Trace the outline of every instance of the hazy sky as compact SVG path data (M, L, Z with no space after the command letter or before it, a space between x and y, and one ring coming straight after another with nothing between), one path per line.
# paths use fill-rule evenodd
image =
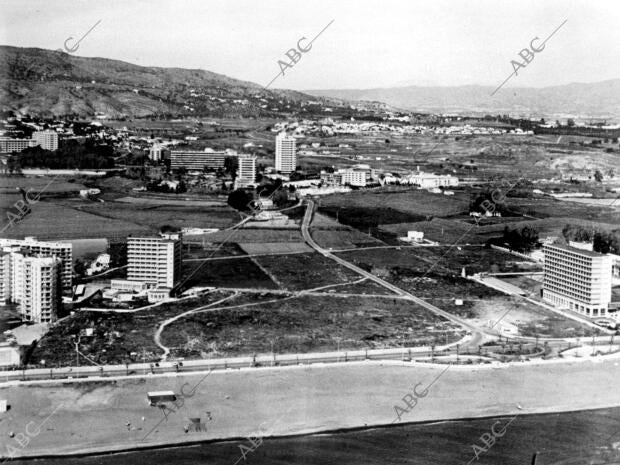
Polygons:
M181 0L89 1L59 0L0 0L0 44L57 49L72 35L76 41L97 22L102 20L79 45L76 55L117 59L148 66L169 66L204 69L265 85L280 71L277 60L286 60L284 53L303 37L311 39L334 20L297 64L274 82L271 87L299 89L383 87L397 85L447 85L480 84L498 86L513 70L510 61L537 36L543 40L564 21L568 20L529 65L510 80L507 86L543 86L576 82L593 82L620 77L620 0L519 0L373 0L355 1L321 0L317 1Z

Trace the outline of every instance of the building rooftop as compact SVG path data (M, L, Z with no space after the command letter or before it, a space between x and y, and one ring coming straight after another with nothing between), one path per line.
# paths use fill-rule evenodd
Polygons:
M555 243L551 244L547 244L543 247L553 247L558 248L576 253L582 255L592 257L599 257L608 256L608 254L604 254L597 252L591 251L586 249L578 248L563 244L559 243Z

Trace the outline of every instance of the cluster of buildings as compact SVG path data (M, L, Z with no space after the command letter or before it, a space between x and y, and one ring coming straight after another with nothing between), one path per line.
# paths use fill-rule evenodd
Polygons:
M62 292L70 292L72 288L72 247L71 243L47 242L38 241L34 238L28 237L23 240L13 239L0 239L0 305L17 304L22 321L38 323L51 323L55 321L62 303Z
M410 174L397 176L372 169L368 164L357 164L348 168L338 169L333 172L320 171L320 179L324 185L331 186L343 186L364 187L370 184L401 184L416 185L423 189L436 189L448 187L454 187L459 185L459 178L449 175L438 175L431 173L426 173L419 170Z
M568 245L558 244L545 244L544 249L544 278L542 292L543 299L561 309L570 310L590 318L598 318L603 317L615 320L620 320L620 302L614 302L612 298L612 287L614 280L620 278L620 256L609 254L603 254L592 251L592 244L586 245L572 242Z
M256 185L257 167L256 161L257 157L250 154L240 154L230 149L219 151L208 148L202 151L176 150L170 150L170 166L171 170L185 169L189 172L201 172L205 170L216 170L226 168L226 158L232 158L236 160L237 168L237 174L235 180L235 188L241 188L252 187ZM295 172L297 165L296 138L285 133L276 135L275 170L285 175ZM149 157L152 161L159 162L164 158L164 147L160 144L154 144L149 151Z
M338 121L328 117L316 121L312 120L289 121L276 123L273 128L272 132L289 131L300 136L319 133L330 135L343 134L353 134L381 132L389 132L397 134L422 134L477 135L526 134L533 134L533 131L524 131L518 128L514 129L507 129L483 125L479 126L464 124L447 126L441 125L411 124L411 117L406 116L402 117L389 117L382 121Z
M137 297L146 296L149 303L155 303L168 299L171 291L180 280L182 267L182 239L179 233L162 234L158 236L151 236L129 237L127 241L127 279L111 279L110 289L103 296L116 301L130 301Z
M7 153L20 152L30 147L40 146L43 149L52 151L56 151L58 148L58 135L56 131L50 130L46 130L42 131L35 131L30 139L23 139L4 137L0 137L0 153Z

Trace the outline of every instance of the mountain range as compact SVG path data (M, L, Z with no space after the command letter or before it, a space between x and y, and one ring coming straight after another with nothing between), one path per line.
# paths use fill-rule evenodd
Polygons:
M0 109L42 116L73 116L84 117L103 115L114 118L123 117L199 116L230 117L280 117L287 114L303 115L321 113L327 106L332 113L340 111L357 115L358 111L345 102L330 98L319 98L295 91L265 88L260 85L204 70L175 68L147 67L111 59L81 57L58 51L35 48L0 46ZM370 111L385 104L369 104Z
M556 118L594 118L620 121L620 78L594 83L577 83L540 88L524 87L513 87L515 83L509 83L494 93L497 87L473 85L450 87L411 86L363 89L341 89L307 90L306 93L317 96L354 100L376 100L398 108L426 113L459 114L509 114L513 116Z
M0 110L9 110L45 116L65 116L90 117L97 115L112 117L210 116L217 117L267 117L327 115L353 117L380 111L399 109L424 113L482 115L507 114L526 117L600 119L620 121L620 79L586 84L572 84L540 88L513 87L511 82L493 94L495 87L473 85L453 87L410 86L366 89L332 89L300 91L265 88L260 85L204 70L176 68L147 67L105 58L89 58L46 49L0 46Z

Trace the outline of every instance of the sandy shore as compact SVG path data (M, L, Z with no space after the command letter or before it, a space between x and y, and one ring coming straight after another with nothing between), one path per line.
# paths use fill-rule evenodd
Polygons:
M410 410L402 400L419 382L418 393L444 371L447 366L396 362L366 362L285 368L269 368L213 372L200 383L193 396L183 397L183 404L164 415L160 409L147 405L147 391L170 390L189 394L205 374L153 376L97 382L44 383L0 388L0 399L7 399L11 407L8 412L0 414L0 443L12 446L9 452L2 445L2 455L33 456L111 451L189 442L239 438L260 434L266 436L287 435L392 424L397 417L396 406L408 411L399 410L402 423L515 414L545 413L620 406L620 390L616 388L620 373L620 359L598 359L582 361L471 367L450 367L431 387L425 397L418 397L416 407ZM199 418L207 430L185 432L191 418ZM45 421L39 432L37 426Z

